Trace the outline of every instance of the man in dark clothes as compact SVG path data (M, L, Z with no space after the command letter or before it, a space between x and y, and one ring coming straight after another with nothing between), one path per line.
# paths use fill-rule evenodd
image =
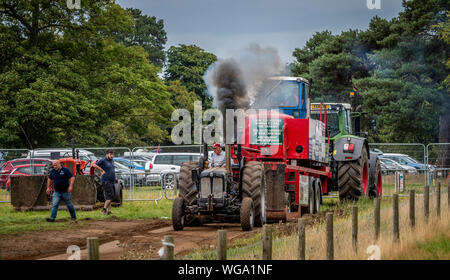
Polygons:
M114 159L114 154L113 150L109 149L106 152L106 156L95 163L92 164L92 166L100 171L102 176L101 180L104 192L105 200L104 207L101 212L104 215L111 214L111 203L115 196L114 184L115 182L115 171L114 162L113 157Z
M62 166L58 160L52 161L53 168L48 177L46 194L50 194L52 182L54 186L54 191L52 201L51 217L46 219L49 222L54 222L56 218L59 205L63 199L70 213L72 221L76 222L76 217L75 210L73 204L71 200L71 195L75 178L71 172L68 168Z

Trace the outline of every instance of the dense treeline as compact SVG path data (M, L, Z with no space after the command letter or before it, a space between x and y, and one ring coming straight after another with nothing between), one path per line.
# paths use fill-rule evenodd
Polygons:
M183 105L204 97L204 93L176 81L181 75L171 75L165 81L160 77L166 58L164 48L167 38L163 21L147 15L136 9L124 9L111 0L84 0L80 9L68 9L66 0L32 0L28 1L0 0L0 148L67 146L73 137L79 145L111 146L115 145L130 146L164 143L169 141L170 117L174 106ZM171 47L169 55L178 51L180 57L172 58L171 63L181 65L187 58L182 56L185 46ZM197 54L196 58L208 57L207 63L212 63L216 57L196 47L188 55ZM197 61L190 61L193 67Z
M376 130L371 133L372 140L379 142L417 142L421 143L438 142L450 142L450 108L448 68L448 19L447 9L448 1L442 0L412 0L403 2L404 11L390 21L375 16L370 22L369 28L365 31L349 30L333 36L329 31L317 32L302 49L296 49L293 54L296 60L292 68L293 74L309 78L313 80L312 92L313 98L317 101L353 102L357 104L362 104L365 111L376 117ZM356 92L355 100L350 100L349 92Z

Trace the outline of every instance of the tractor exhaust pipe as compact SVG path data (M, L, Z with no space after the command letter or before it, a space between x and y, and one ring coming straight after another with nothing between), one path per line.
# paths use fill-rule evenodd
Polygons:
M226 166L227 172L231 174L232 170L231 165L231 144L226 144L225 146L226 162Z

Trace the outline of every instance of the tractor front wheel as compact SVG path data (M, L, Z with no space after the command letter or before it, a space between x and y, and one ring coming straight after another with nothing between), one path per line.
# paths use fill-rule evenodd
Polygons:
M172 219L173 229L176 231L184 230L183 229L185 225L184 202L183 198L179 197L177 197L174 201L172 209Z
M376 177L374 179L374 184L372 187L370 193L369 191L369 196L374 198L377 197L381 197L382 195L382 178L381 165L379 159L376 160L376 165L375 174L371 175Z

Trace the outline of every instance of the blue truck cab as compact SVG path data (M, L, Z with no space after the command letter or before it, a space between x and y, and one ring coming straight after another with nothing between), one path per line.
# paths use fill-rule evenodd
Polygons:
M310 82L306 79L299 77L293 77L279 76L277 77L271 77L266 79L263 84L256 105L257 109L278 109L280 113L292 116L298 119L309 117L310 113L310 102L309 98L310 88Z

